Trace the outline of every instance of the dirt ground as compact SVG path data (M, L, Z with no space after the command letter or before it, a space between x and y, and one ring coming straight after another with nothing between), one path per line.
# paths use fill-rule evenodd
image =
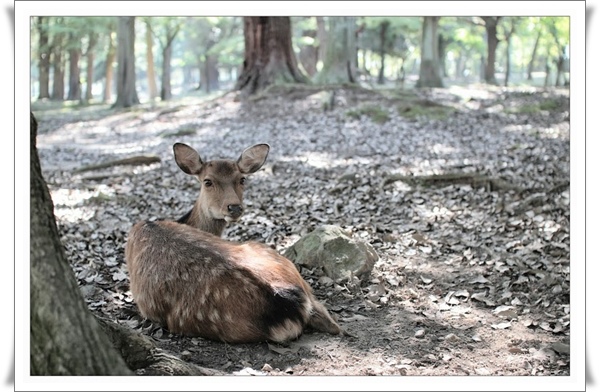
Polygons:
M93 312L146 334L160 347L189 362L231 374L302 375L545 375L570 375L570 306L569 89L512 89L473 87L415 91L396 88L377 91L344 87L324 92L310 88L274 89L250 102L239 102L233 92L211 100L188 99L114 112L103 106L78 107L66 110L38 103L32 109L39 122L38 147L44 175L51 191L62 241L86 301ZM367 281L331 282L322 278L322 271L300 269L318 297L353 338L306 331L298 340L285 345L265 343L232 345L172 334L140 317L130 292L123 252L129 229L136 221L180 217L192 206L200 185L176 167L171 149L174 142L184 142L196 148L204 158L237 158L244 148L263 141L272 145L266 167L251 177L244 197L247 210L241 221L227 228L224 238L265 242L282 252L303 235L324 224L340 225L376 249L380 257ZM157 164L77 171L85 166L141 154L153 154L161 159Z

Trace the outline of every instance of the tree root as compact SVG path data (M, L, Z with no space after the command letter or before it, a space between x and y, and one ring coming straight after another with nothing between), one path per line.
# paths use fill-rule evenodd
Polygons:
M159 162L161 161L160 157L153 155L139 155L141 156L136 156L122 159L105 162L103 163L85 166L78 169L74 170L74 173L78 173L95 170L108 168L116 166L127 165L148 165Z
M102 318L97 317L98 321L100 325L111 341L113 345L120 353L128 367L138 375L178 375L201 376L226 375L224 373L213 369L205 368L186 362L175 356L166 352L155 345L150 339L143 335L123 326Z

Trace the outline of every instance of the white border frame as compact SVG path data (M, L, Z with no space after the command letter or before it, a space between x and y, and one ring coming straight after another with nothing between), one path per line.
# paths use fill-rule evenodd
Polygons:
M585 1L579 1L400 1L344 2L322 1L273 2L255 1L196 2L192 1L28 1L16 0L15 5L15 151L16 158L15 192L15 302L16 390L54 390L58 391L93 390L262 390L415 390L477 391L486 390L536 390L561 391L585 389L585 270L584 246L585 198L585 138ZM29 131L30 88L30 54L29 21L31 16L42 15L139 15L141 9L145 15L369 15L421 16L426 15L512 15L567 16L571 17L571 173L571 353L570 376L526 377L509 376L429 377L402 377L396 376L368 377L346 376L330 379L326 377L205 377L166 378L145 377L30 377L29 372L29 204L25 196L29 188Z

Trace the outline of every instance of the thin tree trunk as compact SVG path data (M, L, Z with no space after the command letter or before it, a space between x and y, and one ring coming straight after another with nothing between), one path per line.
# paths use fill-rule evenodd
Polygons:
M39 94L38 99L46 99L50 97L49 90L50 59L51 49L49 45L48 26L47 17L40 16L38 19L39 45Z
M88 48L86 54L87 63L86 78L86 88L85 99L87 103L93 98L92 89L94 81L94 68L95 48L97 41L97 37L95 33L91 33L89 39L89 43Z
M380 84L384 84L385 59L385 51L386 35L389 24L388 21L383 21L380 25L380 48L381 66L379 72L377 83Z
M52 49L52 59L51 59L53 71L53 78L51 99L60 101L64 100L64 73L63 50L64 33L56 33L53 38ZM57 23L61 23L61 18L57 19Z
M537 52L540 40L541 34L541 29L540 29L536 38L532 52L530 62L529 60L527 75L527 80L532 80L532 74L535 62Z
M81 55L81 40L77 36L71 35L69 39L71 45L75 45L69 51L69 90L67 100L81 100L81 92L80 69L79 62Z
M317 30L317 38L319 46L318 47L318 61L323 63L326 57L327 47L327 40L328 34L325 25L324 17L320 16L316 16Z
M105 81L104 90L104 102L110 102L112 99L112 93L113 75L114 71L113 66L116 56L116 51L113 42L112 33L110 33L109 38L108 49L106 59Z
M171 66L172 46L170 40L164 48L162 53L163 57L162 69L161 82L161 91L160 96L162 101L168 100L172 98L171 84L171 80L170 76L171 72Z
M83 299L71 268L64 253L54 217L53 205L48 188L43 178L36 146L37 122L31 112L30 117L30 309L30 375L126 375L131 374L121 357L89 311Z
M150 101L154 100L157 96L157 88L155 72L153 50L153 46L152 31L149 19L146 19L146 29L145 36L147 49L146 53L147 67L147 72L149 93Z

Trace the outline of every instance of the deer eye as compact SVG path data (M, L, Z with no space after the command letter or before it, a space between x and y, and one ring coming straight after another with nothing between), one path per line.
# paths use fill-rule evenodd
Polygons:
M246 181L246 177L242 177L240 180L240 185L245 185Z
M206 187L210 187L214 184L213 183L211 180L207 179L206 178L203 182Z

